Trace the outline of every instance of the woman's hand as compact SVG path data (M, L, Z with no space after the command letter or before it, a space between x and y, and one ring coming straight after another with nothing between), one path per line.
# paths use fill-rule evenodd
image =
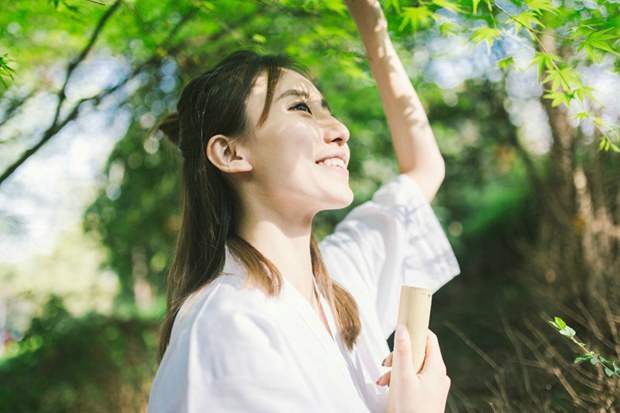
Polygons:
M393 404L397 413L427 413L444 412L451 380L446 373L446 368L442 358L440 349L436 335L429 330L426 342L426 354L422 369L417 375L412 362L412 349L409 334L404 326L399 326L396 331L394 352L396 352L399 363L389 372L379 378L377 385L389 385L392 381ZM390 354L384 363L387 367L392 365L392 354Z
M344 0L350 14L354 20L362 37L368 37L378 34L387 35L387 22L380 4L378 0Z

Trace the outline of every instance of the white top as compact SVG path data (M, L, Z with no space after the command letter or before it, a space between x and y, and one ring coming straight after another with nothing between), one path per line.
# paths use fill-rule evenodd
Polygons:
M284 277L281 295L271 298L260 290L244 287L247 272L232 255L227 254L223 273L206 287L196 292L185 302L175 320L169 345L158 370L151 389L149 408L150 413L215 412L338 412L384 412L387 401L387 388L376 386L375 381L387 370L379 365L389 352L386 340L396 325L400 289L401 285L424 287L435 291L459 272L458 264L440 225L430 206L412 179L402 174L384 185L371 200L354 209L320 245L329 275L353 295L359 307L362 329L353 352L348 352L337 331L333 314L325 298L321 297L322 306L334 338L329 335L322 322L310 305Z

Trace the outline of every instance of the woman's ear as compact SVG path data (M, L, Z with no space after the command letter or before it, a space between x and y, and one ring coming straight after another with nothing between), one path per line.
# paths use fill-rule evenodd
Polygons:
M220 170L227 173L250 172L253 168L248 160L244 149L236 140L221 134L212 136L207 144L206 155L210 162Z

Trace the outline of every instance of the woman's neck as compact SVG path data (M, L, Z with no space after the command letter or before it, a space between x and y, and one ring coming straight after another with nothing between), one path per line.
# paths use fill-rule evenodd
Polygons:
M267 220L254 220L246 216L239 227L239 235L248 242L275 265L282 275L290 283L310 302L312 302L314 293L314 284L310 249L311 221L307 225L297 226L280 224L276 222Z

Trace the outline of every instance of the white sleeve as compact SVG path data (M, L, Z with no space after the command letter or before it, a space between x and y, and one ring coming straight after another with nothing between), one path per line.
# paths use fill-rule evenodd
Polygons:
M431 207L413 179L405 175L400 175L384 185L376 192L371 200L352 210L336 228L334 233L323 240L320 247L330 275L356 298L362 312L368 305L376 310L381 327L386 337L393 331L396 322L401 285L406 285L430 289L434 292L459 273L458 263L441 226Z
M222 316L202 318L199 314L191 328L183 329L168 349L158 371L153 387L149 404L149 413L200 413L208 411L221 412L289 413L294 411L309 412L320 411L320 407L308 391L308 384L291 367L286 355L281 335L265 316L248 311L239 311L239 303L230 303Z

